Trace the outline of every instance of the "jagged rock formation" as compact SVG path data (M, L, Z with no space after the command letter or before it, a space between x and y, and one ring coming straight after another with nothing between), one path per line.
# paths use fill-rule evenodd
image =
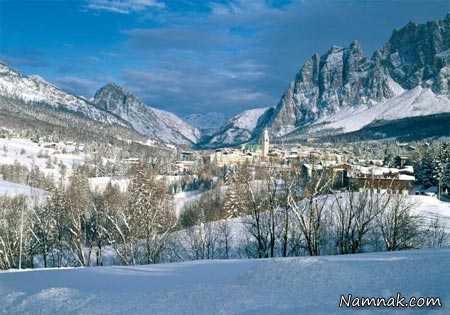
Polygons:
M98 141L111 143L125 139L129 141L146 141L126 121L115 115L97 108L90 101L66 92L49 83L37 76L26 76L12 69L6 65L0 63L0 126L38 137L51 135L55 139L61 138L79 141L88 141L94 139Z
M424 114L423 108L414 112L414 102L411 102L407 111L403 111L401 106L402 94L419 87L422 96L415 101L424 106L424 92L431 99L437 100L437 106L432 102L427 101L427 113L431 114L450 111L446 101L449 96L450 72L450 13L443 20L419 24L411 23L400 29L394 31L389 41L370 58L365 57L360 45L355 41L349 47L343 48L334 46L322 56L315 54L303 65L270 117L261 123L256 130L268 127L273 136L280 137L308 128L309 133L319 129L323 131L329 121L335 122L345 118L350 118L356 111L365 118L372 117L364 123L368 124L377 119L385 118L383 112L374 108L396 98L397 113L390 112L389 119L403 118L407 115L415 116ZM340 129L331 128L332 132L346 131L341 124ZM402 97L409 99L409 94ZM258 137L259 133L252 136ZM373 111L379 115L373 115ZM317 127L320 122L321 128Z
M181 144L189 145L197 142L200 137L200 132L195 128L191 126L175 115L171 113L148 106L136 97L119 86L111 83L103 87L97 91L94 97L94 105L103 110L116 115L131 124L136 131L154 140L157 139L162 142L166 143Z
M334 46L323 55L315 54L305 62L275 108L245 111L226 122L224 126L201 139L200 131L173 114L147 106L135 96L114 84L109 84L99 90L92 101L66 92L36 76L26 76L0 63L0 107L8 117L25 117L28 122L37 117L40 121L63 127L65 120L71 120L71 126L82 125L108 129L108 133L117 132L133 137L142 135L157 142L213 147L236 144L258 139L265 128L269 129L272 137L286 137L319 136L355 132L381 120L388 121L450 112L450 12L444 19L423 24L409 23L404 27L393 32L387 43L369 58L365 56L359 43L355 41L345 48Z

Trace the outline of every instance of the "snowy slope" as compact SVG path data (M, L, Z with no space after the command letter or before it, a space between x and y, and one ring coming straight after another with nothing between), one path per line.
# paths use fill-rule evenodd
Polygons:
M40 145L28 139L14 138L8 139L0 138L0 148L2 149L0 153L0 164L12 165L16 162L30 170L35 166L46 175L53 177L56 180L60 179L61 175L58 165L61 163L66 166L66 174L68 178L71 175L72 169L80 165L84 164L87 157L87 154L81 152L79 153L62 153L63 149L68 148L64 143L57 144L61 149L45 148L44 145ZM54 162L52 168L48 168L48 161L50 159Z
M257 108L255 109L247 110L231 118L230 123L232 123L236 128L245 129L252 131L254 130L257 124L257 122L259 118L268 108Z
M193 143L196 143L200 137L200 131L189 124L174 114L166 111L154 108L151 108L157 117L163 121L166 125L171 127L171 128L176 130Z
M15 99L19 99L29 103L42 103L53 107L56 109L64 109L80 113L90 119L104 123L112 124L116 124L127 127L126 122L111 114L98 109L85 99L68 93L47 82L38 76L26 76L10 68L4 64L0 63L0 95Z
M138 266L125 266L15 272L0 272L0 298L1 312L11 315L18 314L183 314L281 314L288 315L309 314L322 315L355 313L360 314L391 314L400 310L383 310L371 308L348 310L337 308L341 295L389 297L400 292L404 297L419 296L439 296L444 307L431 309L401 309L401 314L450 314L450 291L447 286L450 281L450 249L442 249L336 256L309 257L250 260L201 261L160 265Z
M228 145L238 144L250 140L257 125L259 119L269 108L257 108L255 109L247 110L233 117L215 134L209 139L208 144L213 146Z
M371 123L377 120L394 120L409 117L423 116L427 115L450 112L450 101L447 97L435 94L431 89L418 86L412 90L408 90L393 98L382 103L371 105L362 105L358 107L350 107L344 108L333 114L325 116L310 126L310 132L319 131L325 129L334 129L340 132L350 132L358 130Z
M31 187L31 186L14 183L2 180L0 180L0 196L6 196L10 197L23 196L32 201L35 201L39 203L43 202L46 200L48 193L44 190Z
M414 196L408 196L408 199L415 205L414 210L415 213L421 216L426 220L432 220L438 218L442 223L447 231L447 233L450 233L450 203L441 201L435 197L425 196L419 195L421 196L412 195Z

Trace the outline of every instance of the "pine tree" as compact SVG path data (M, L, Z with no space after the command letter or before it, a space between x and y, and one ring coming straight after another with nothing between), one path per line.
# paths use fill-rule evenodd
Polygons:
M244 212L243 209L242 198L240 197L241 191L240 192L241 187L241 183L239 176L239 169L234 171L230 172L225 175L225 182L227 185L227 189L225 195L224 210L227 218L231 218L240 216Z
M442 185L444 187L442 188L447 190L447 192L450 192L450 156L446 161L443 172L442 181Z
M417 166L417 176L418 182L422 184L425 187L429 187L437 185L436 177L438 169L436 168L435 161L434 157L431 150L427 149L419 162Z

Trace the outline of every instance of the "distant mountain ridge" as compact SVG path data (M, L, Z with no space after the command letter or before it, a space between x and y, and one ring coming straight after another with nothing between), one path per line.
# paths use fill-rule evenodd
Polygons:
M254 109L246 110L230 118L220 129L205 140L201 145L203 147L212 147L231 146L247 142L251 140L260 119L266 113L269 108L256 108Z
M0 63L0 96L7 97L13 99L17 99L27 103L44 104L49 106L57 110L65 110L80 114L89 119L107 124L115 124L124 127L129 127L128 123L115 115L96 108L92 103L85 99L66 92L60 89L36 75L26 76L2 63Z
M332 46L324 55L314 54L303 65L276 106L260 113L255 127L242 129L233 125L233 118L203 144L205 146L223 146L236 145L246 141L257 141L266 127L273 138L286 140L293 139L301 140L311 137L328 137L348 133L353 133L379 120L390 121L401 120L403 126L410 121L404 118L432 115L427 121L432 121L437 114L450 112L450 12L443 20L433 21L423 24L409 23L402 28L394 30L388 42L369 57L365 56L361 45L355 40L347 47Z
M324 55L314 54L304 63L275 107L251 109L238 114L225 122L219 116L191 115L188 119L192 124L169 112L148 106L137 97L116 84L108 84L98 90L91 101L65 91L37 76L26 76L0 62L0 108L11 117L25 117L29 123L34 115L42 122L50 122L64 128L64 119L72 120L71 127L76 126L75 122L101 129L116 130L131 137L140 136L157 142L208 148L237 145L245 142L258 140L266 127L273 138L288 140L339 136L343 134L362 135L366 138L377 130L389 128L391 136L395 120L402 124L402 130L407 130L407 124L416 121L448 121L447 116L438 116L450 112L450 12L444 19L421 24L411 23L394 31L388 41L370 57L365 56L361 46L356 40L347 47L332 46ZM421 137L426 136L426 128L422 125ZM433 130L433 137L443 129ZM424 119L408 119L415 117L428 117Z
M184 117L185 121L186 121L192 126L200 130L202 136L209 136L215 133L223 126L226 121L226 117L223 113L213 112L209 112L205 113L201 113L191 114Z
M28 119L30 109L34 112L39 111L40 120L44 123L53 122L62 127L66 124L62 121L69 119L87 124L91 121L101 124L124 130L129 129L127 133L131 135L135 132L153 141L181 145L191 145L197 142L200 137L199 131L174 114L147 106L135 96L115 84L108 84L98 91L93 99L89 100L69 93L44 80L41 76L33 75L27 76L0 62L0 89L1 107L7 110L14 108L15 114ZM54 113L59 113L57 119Z

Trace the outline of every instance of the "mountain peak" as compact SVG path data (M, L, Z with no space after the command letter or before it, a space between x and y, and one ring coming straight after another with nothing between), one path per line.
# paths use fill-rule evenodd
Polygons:
M108 83L102 87L95 93L94 98L94 102L96 106L104 110L117 113L117 111L123 111L128 112L129 101L128 98L133 96L122 88L122 87L114 83Z
M357 51L363 53L363 50L361 45L358 40L353 40L350 45L349 48L349 49L353 51Z
M123 94L127 94L127 93L123 87L113 82L110 82L108 83L99 89L99 90L106 89L111 90L115 90L119 92L122 92Z
M436 95L450 96L450 62L448 57L450 50L450 11L444 20L418 24L411 22L399 29L394 31L388 42L374 53L371 58L365 57L361 46L357 41L353 41L348 47L333 46L317 60L316 55L306 61L283 96L266 125L274 136L284 136L298 129L307 128L316 122L341 112L351 112L383 103L405 92L419 86L429 86Z
M130 123L136 131L145 136L165 142L180 144L186 144L195 143L200 136L198 130L189 125L174 114L150 107L134 95L115 83L108 83L96 92L93 101L96 106L120 117Z

